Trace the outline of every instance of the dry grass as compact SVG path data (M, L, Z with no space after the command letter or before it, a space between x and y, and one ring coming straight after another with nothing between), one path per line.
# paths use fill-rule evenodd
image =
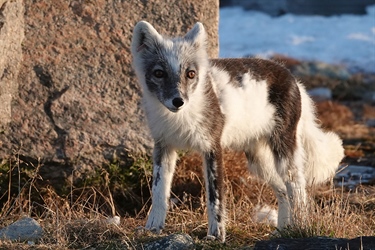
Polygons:
M2 195L7 198L0 213L1 218L0 225L5 226L25 215L31 216L39 222L44 230L44 237L33 245L0 241L0 249L81 249L85 248L96 249L116 249L120 248L135 249L142 249L142 244L159 237L136 230L139 226L143 226L150 201L146 202L144 207L134 216L117 213L117 201L112 198L112 192L108 183L101 187L89 186L78 188L72 187L69 193L64 196L56 192L52 187L40 185L38 173L40 166L34 166L33 171L29 171L29 179L24 185L20 186L16 197L11 192L11 186L19 182L18 178L9 179L9 190ZM275 229L271 226L253 221L252 217L255 206L266 204L276 207L276 201L269 187L259 182L247 173L244 156L240 154L225 154L225 161L227 176L226 184L228 216L227 231L227 242L223 244L216 242L206 242L201 239L206 235L207 225L207 218L204 199L204 186L201 171L201 161L198 155L187 153L181 157L174 181L172 198L175 198L167 217L166 227L162 235L181 232L191 235L196 242L198 249L233 249L245 246L250 246L259 240L269 239ZM351 193L341 188L336 189L326 186L316 190L311 190L312 198L310 215L295 227L279 232L282 237L299 237L322 236L354 238L363 235L375 235L375 188L371 186L362 186ZM119 226L106 223L106 219L115 215L121 216L121 222ZM17 163L10 168L8 173L22 171ZM149 171L144 180L150 181Z

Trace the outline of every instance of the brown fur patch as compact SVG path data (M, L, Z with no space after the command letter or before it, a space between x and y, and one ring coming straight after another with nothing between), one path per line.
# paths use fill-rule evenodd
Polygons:
M301 113L301 99L296 80L290 72L290 71L280 64L273 61L260 59L246 58L237 58L233 59L215 59L211 60L212 65L224 69L230 76L232 81L238 83L238 78L244 74L249 73L258 81L266 80L269 91L269 102L275 106L276 110L276 121L277 125L269 141L276 156L281 157L291 156L296 146L296 132L297 126Z

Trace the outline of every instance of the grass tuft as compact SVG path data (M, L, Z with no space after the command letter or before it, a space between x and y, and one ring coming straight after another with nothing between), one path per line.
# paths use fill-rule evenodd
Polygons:
M105 249L141 249L146 243L172 233L186 233L192 236L198 249L234 249L252 246L256 241L269 239L275 237L300 238L318 236L349 238L367 235L375 235L375 188L371 186L361 186L353 191L327 186L310 190L311 197L309 214L306 218L298 220L296 226L277 231L273 226L253 221L254 210L257 205L268 205L275 208L277 203L272 190L247 172L245 160L242 154L225 153L225 162L227 173L226 187L227 193L227 238L225 244L214 241L204 241L208 224L200 156L190 153L183 153L178 163L172 191L170 209L167 216L166 227L160 236L137 230L140 226L144 226L150 204L151 166L149 159L140 158L133 160L127 165L116 163L104 167L80 185L71 185L64 189L56 189L44 183L39 174L42 165L27 163L20 160L3 162L0 166L0 187L4 190L0 200L3 204L0 213L0 226L4 227L25 215L31 216L39 222L44 230L44 236L33 245L6 241L0 241L0 249L82 249L86 248ZM107 224L107 219L116 215L121 217L120 225ZM124 207L124 199L128 203Z

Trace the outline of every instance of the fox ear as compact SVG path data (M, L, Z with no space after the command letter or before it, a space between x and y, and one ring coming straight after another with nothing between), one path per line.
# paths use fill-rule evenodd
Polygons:
M132 52L134 55L139 52L150 47L154 46L156 42L161 40L162 38L161 36L155 29L151 24L145 21L139 21L134 28L133 33L131 48Z
M198 22L193 26L193 27L184 37L185 39L190 41L194 44L201 46L206 44L206 32L204 27L202 23Z

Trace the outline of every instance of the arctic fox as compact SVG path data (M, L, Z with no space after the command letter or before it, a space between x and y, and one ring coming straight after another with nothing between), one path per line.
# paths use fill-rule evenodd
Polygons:
M208 236L225 242L225 190L223 176L223 148L244 152L248 160L248 166L250 171L265 181L273 188L278 200L278 227L282 228L293 222L293 212L304 206L306 195L306 185L315 184L328 180L334 173L344 155L342 142L336 134L322 131L316 121L313 104L305 89L284 66L272 61L259 59L209 59L206 50L206 34L203 24L197 23L184 37L166 38L159 34L152 25L141 20L134 28L131 48L134 69L143 91L143 104L151 132L154 139L152 196L152 206L145 228L159 233L164 226L170 194L171 184L177 158L176 149L191 149L200 152L203 156L208 216Z

